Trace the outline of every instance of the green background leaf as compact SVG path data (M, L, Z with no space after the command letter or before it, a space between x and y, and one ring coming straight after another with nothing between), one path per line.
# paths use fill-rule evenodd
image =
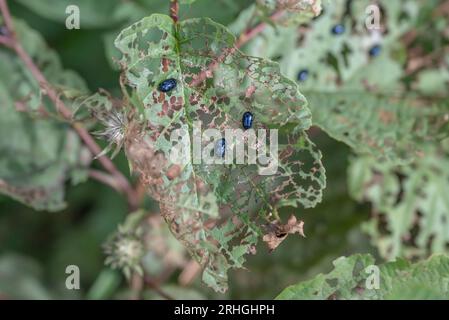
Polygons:
M70 178L74 184L87 180L86 168L89 164L91 157L89 151L83 147L77 134L73 131L68 123L52 118L51 114L55 114L54 108L50 102L45 99L36 81L21 61L10 52L2 48L0 52L0 57L3 62L0 66L0 98L2 106L0 110L0 132L3 137L9 137L0 140L0 148L2 156L0 163L0 191L38 210L47 210L54 211L63 209L66 205L64 201L65 184ZM61 91L61 97L69 93L68 88L73 93L86 91L84 81L73 72L64 70L55 52L48 48L40 35L21 22L17 22L18 34L25 44L25 49L36 62L37 66L42 68L44 74L57 89Z
M372 287L372 277L375 273L369 267L374 265L375 261L371 255L356 255L348 257L342 257L334 261L334 269L326 275L320 274L311 280L286 288L276 299L335 299L339 300L354 299L449 299L449 290L447 286L449 271L449 258L443 255L431 257L427 260L415 264L402 260L386 263L379 266L379 288Z

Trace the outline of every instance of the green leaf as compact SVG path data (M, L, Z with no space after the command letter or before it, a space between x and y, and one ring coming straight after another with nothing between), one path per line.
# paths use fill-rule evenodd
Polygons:
M45 300L53 298L51 294L43 285L43 271L41 267L37 262L30 258L10 253L0 256L0 296L5 299L28 299Z
M66 20L73 11L66 12L66 9L70 6L78 6L80 13L80 28L97 28L109 26L120 21L120 16L116 16L115 13L117 9L122 3L118 0L98 0L94 1L86 0L42 0L36 1L18 0L19 3L41 16L58 22L65 22Z
M65 207L64 198L64 186L66 181L71 178L74 184L83 181L87 178L86 167L90 162L90 153L84 148L75 132L71 129L69 124L59 120L57 116L51 116L55 107L44 96L37 82L20 59L11 52L0 48L0 59L4 62L0 66L0 98L2 107L0 109L0 133L2 137L9 137L0 141L0 148L2 156L0 163L0 192L26 204L38 210L48 210L53 211L60 210ZM74 73L62 69L60 62L55 53L48 49L40 36L21 22L15 23L20 38L24 43L25 49L30 55L50 82L61 94L61 99L66 102L65 95L85 90L84 82Z
M286 300L297 299L336 299L340 300L355 299L449 299L449 257L444 255L436 255L425 261L413 264L405 260L390 262L378 266L379 273L379 285L376 289L374 278L376 274L373 256L359 254L348 257L342 257L334 261L334 268L329 274L320 274L314 278L286 288L277 298Z
M337 92L330 93L306 91L307 96L313 107L314 121L334 139L344 142L358 154L368 154L373 156L378 160L385 160L396 163L407 162L421 154L428 143L436 142L438 136L444 135L446 109L449 104L445 102L438 105L426 105L415 98L409 97L396 97L371 94L360 90L348 91L342 90Z
M296 79L301 70L308 70L308 78L304 81L299 81L300 89L307 98L313 115L313 122L332 137L349 145L356 153L373 155L379 159L400 162L411 161L422 149L426 141L434 141L440 133L446 131L448 103L446 98L430 99L404 92L408 89L401 81L405 73L403 53L405 49L400 38L417 24L419 11L426 5L417 0L397 1L379 1L380 6L383 10L381 30L368 30L365 25L367 17L365 11L370 1L353 1L346 7L347 1L336 0L325 4L324 13L298 32L297 28L268 28L247 47L248 53L278 59L282 70L292 79ZM342 24L345 28L345 33L335 36L331 31L336 24ZM381 45L381 54L376 57L370 57L369 50L375 45ZM420 91L424 92L429 89L424 88L421 79ZM445 86L443 81L436 89ZM440 72L440 80L446 73Z
M419 73L416 85L417 90L423 94L428 95L445 95L447 90L447 85L449 81L449 71L445 68L441 68L439 69L435 69L425 70Z
M162 15L152 15L122 31L114 43L123 55L121 63L127 84L144 110L132 119L126 130L125 149L132 168L140 174L147 183L150 194L161 203L161 211L174 234L204 267L203 280L216 290L223 291L227 288L227 269L242 267L245 253L253 252L258 236L263 233L262 224L270 224L277 219L278 209L282 207L312 207L321 200L321 193L325 185L324 169L321 163L321 154L304 132L311 124L307 102L299 92L296 84L281 75L277 64L270 61L244 55L234 47L235 38L225 27L208 19L190 19L175 25L170 17ZM217 165L195 164L190 160L181 166L171 162L169 155L174 146L169 136L175 129L182 129L191 134L196 121L202 121L203 128L234 129L239 129L242 115L250 109L256 119L256 128L281 128L279 146L279 169L274 175L260 176L261 165ZM177 79L177 86L171 93L160 93L157 88L162 81L171 78ZM202 148L210 141L202 141Z
M364 229L372 238L373 244L377 246L381 255L388 260L400 256L412 258L417 257L425 257L432 253L446 253L449 242L449 202L447 198L449 191L449 143L446 139L439 147L431 147L414 162L406 166L398 166L380 163L371 157L360 157L352 159L349 171L349 185L351 193L358 201L370 201L376 214L364 225Z

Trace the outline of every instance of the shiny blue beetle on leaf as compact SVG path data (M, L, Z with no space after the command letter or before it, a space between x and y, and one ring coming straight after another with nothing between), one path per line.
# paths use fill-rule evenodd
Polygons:
M382 47L379 45L374 45L374 46L370 48L369 53L369 54L371 57L375 57L379 56L382 50Z
M170 79L165 80L159 84L158 89L160 91L165 93L171 91L175 88L176 88L177 84L177 80L172 78Z
M341 24L338 24L334 26L331 31L332 31L332 34L337 35L342 35L345 31L345 26Z
M244 113L242 119L242 124L244 129L247 130L251 128L253 124L254 116L252 113L247 111L247 112Z
M309 75L309 71L306 69L301 70L298 74L297 79L299 82L303 82L307 80Z

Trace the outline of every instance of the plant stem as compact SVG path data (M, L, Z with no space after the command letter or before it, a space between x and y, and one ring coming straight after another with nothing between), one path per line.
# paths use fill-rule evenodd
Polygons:
M178 0L170 0L170 7L169 12L170 10L170 16L176 24L178 22L179 18L179 5Z
M144 280L142 276L135 272L132 276L130 280L130 287L131 291L130 300L140 300L141 298L142 291L144 287Z
M154 281L154 280L147 276L145 276L144 279L145 284L152 288L155 291L162 297L167 300L174 300L174 298L169 295L162 290L159 286L157 282Z
M11 40L7 37L5 36L0 36L0 44L5 46L9 48L12 48L12 44Z
M91 169L90 171L89 169L89 177L97 181L110 187L118 192L122 192L120 185L117 184L117 180L111 175L104 172L100 170Z
M255 26L244 31L239 37L237 41L235 46L236 48L240 48L245 44L254 38L266 29L267 23L265 22L261 22ZM284 13L284 10L279 10L274 13L270 16L270 20L274 22L280 19Z
M12 37L15 37L12 20L12 18L9 12L8 6L7 5L6 0L1 0L0 3L0 10L2 13L5 25Z
M60 99L57 91L53 88L25 50L16 36L12 21L12 18L6 0L0 0L0 8L4 21L5 25L9 32L8 37L0 36L0 43L12 49L23 62L36 80L41 88L44 90L55 106L58 112L68 121L72 121L72 112ZM102 166L114 177L117 186L127 197L129 205L133 210L138 206L138 198L132 186L126 177L119 171L111 160L105 156L98 157L98 159ZM100 154L102 150L89 133L80 123L73 122L72 126L87 147L94 156Z

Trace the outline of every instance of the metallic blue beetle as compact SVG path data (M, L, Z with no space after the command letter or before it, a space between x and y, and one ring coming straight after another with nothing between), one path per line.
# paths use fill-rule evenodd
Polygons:
M382 47L379 45L374 45L374 46L370 48L369 53L369 54L371 57L375 57L379 56L382 50Z
M307 80L309 75L309 71L306 69L301 70L298 74L297 79L297 80L301 82L303 82Z
M251 128L253 124L254 116L252 113L247 111L243 114L242 121L243 128L246 130Z
M335 25L332 29L333 30L331 30L334 35L340 35L344 33L345 31L345 26L341 24L339 24Z
M160 91L165 93L170 91L177 87L177 83L176 79L171 78L171 79L164 80L164 81L159 84L158 89Z

